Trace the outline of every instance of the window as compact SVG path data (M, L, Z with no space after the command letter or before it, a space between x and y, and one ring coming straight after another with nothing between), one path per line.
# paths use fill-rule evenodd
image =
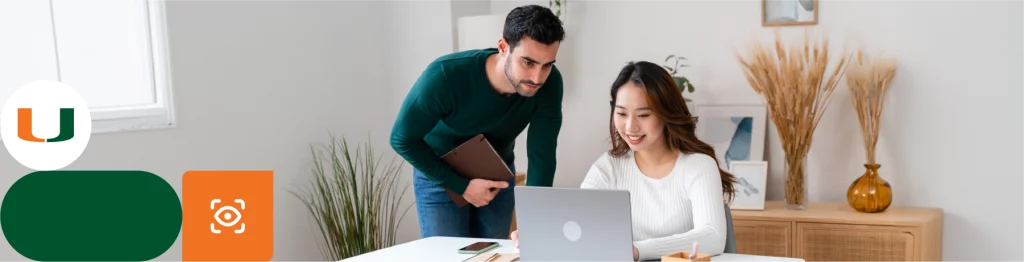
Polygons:
M100 133L174 126L174 119L163 0L113 0L93 1L71 0L2 0L0 4L0 102L0 108L17 88L31 81L43 79L55 79L74 87L89 106L93 120L93 133Z

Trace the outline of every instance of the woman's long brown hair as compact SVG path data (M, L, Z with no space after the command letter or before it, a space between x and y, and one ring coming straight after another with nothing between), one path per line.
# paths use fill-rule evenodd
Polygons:
M656 117L664 122L664 140L670 149L679 151L684 154L697 153L708 155L716 161L716 167L718 162L712 147L708 144L701 141L695 135L696 122L689 111L681 94L671 75L661 66L645 61L629 63L623 67L611 88L611 109L609 124L612 144L612 148L608 153L613 156L620 156L628 152L629 148L625 141L619 136L614 123L614 109L617 93L621 87L628 83L632 83L645 89L647 94L647 102ZM721 179L726 202L730 202L734 195L735 176L719 167L719 172Z

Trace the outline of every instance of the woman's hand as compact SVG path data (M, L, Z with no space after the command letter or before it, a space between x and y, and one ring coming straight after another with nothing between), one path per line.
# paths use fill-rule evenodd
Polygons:
M638 261L639 257L639 253L637 247L635 246L633 246L633 255L634 261Z
M511 240L513 241L514 245L517 250L519 249L518 234L518 230L516 230L511 233Z

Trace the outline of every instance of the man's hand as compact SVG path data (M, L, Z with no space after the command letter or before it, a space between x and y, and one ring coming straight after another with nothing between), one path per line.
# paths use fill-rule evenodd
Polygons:
M486 205L498 194L500 190L508 187L508 182L500 181L494 181L482 179L472 179L462 196L470 203L477 207L481 207ZM498 189L492 191L491 189Z

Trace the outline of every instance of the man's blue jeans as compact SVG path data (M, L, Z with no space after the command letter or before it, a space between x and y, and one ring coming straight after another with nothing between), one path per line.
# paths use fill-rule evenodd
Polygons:
M470 203L460 209L447 194L444 188L433 183L420 171L414 169L414 189L419 223L422 237L442 236L505 239L509 237L514 207L514 194L515 178L510 179L508 188L502 189L489 204L478 208ZM514 175L515 171L514 166L509 166Z

